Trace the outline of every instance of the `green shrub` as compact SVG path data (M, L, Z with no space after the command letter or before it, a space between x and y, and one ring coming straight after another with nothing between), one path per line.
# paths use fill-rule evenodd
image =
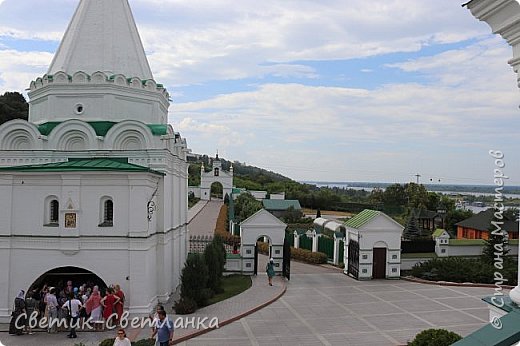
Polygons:
M312 264L320 264L327 263L327 255L323 253L319 252L313 252L309 250L291 247L291 258Z
M190 314L196 311L197 307L196 303L192 298L188 297L181 297L174 305L174 309L176 313L181 315Z
M151 338L147 338L149 339L142 339L138 341L134 342L132 342L132 346L155 346L155 340Z
M111 338L103 340L99 345L100 346L113 346L115 340L115 336L114 338Z
M203 257L202 254L190 254L187 259L181 275L181 297L193 299L198 306L204 306L209 297L209 293L207 289L208 277L209 279L208 269Z
M493 265L480 259L471 259L459 257L449 257L445 258L434 258L425 262L416 264L411 270L411 274L416 277L428 280L438 281L465 282L492 284L494 283L494 273L496 269ZM516 270L517 272L517 263L510 258L505 258L503 266L502 273L507 280L507 284L516 285L517 279Z
M308 263L313 264L320 264L327 263L328 258L326 254L319 252L313 252L309 250L298 248L291 247L291 258ZM269 244L264 242L258 242L258 252L267 255L269 250Z
M408 343L408 346L448 346L462 339L461 336L453 332L443 329L427 329L417 334L415 338L412 342Z

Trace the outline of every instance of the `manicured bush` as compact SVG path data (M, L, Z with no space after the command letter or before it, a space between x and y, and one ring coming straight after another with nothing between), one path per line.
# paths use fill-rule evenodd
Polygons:
M313 252L309 250L303 249L301 249L291 248L291 258L294 259L306 262L306 263L315 264L320 264L327 263L327 255L323 253L319 252Z
M305 262L311 264L320 264L327 263L327 255L323 253L319 252L313 252L309 250L298 248L291 247L291 258L297 260ZM269 250L269 244L264 242L258 242L258 252L267 255Z
M190 314L196 311L197 307L196 303L192 298L188 297L182 297L178 300L180 301L175 302L174 307L176 313L182 315L186 314Z
M222 292L222 278L224 270L225 260L226 253L223 245L219 237L215 237L213 241L207 246L204 252L204 256L205 262L208 268L208 279L207 286L213 294L211 294L210 297L214 294Z
M417 334L415 338L412 342L408 343L408 346L448 346L462 339L461 336L453 332L443 329L427 329Z
M156 344L154 339L150 338L146 339L142 339L138 341L134 342L132 342L132 346L155 346Z
M112 338L106 339L100 342L99 346L113 346L115 338L116 337Z
M181 275L181 297L185 298L189 297L199 306L204 306L209 297L209 293L207 289L208 277L209 279L208 269L202 254L190 254L187 259Z
M428 280L437 281L466 282L490 284L494 284L494 274L497 269L491 264L479 259L471 259L459 257L449 257L445 258L434 258L425 262L416 264L411 270L411 274L416 277ZM517 262L510 258L505 258L501 272L504 277L508 280L506 284L513 285L517 285Z
M222 243L232 246L240 244L240 237L235 235L230 234L227 227L228 223L227 224L228 216L228 206L224 204L221 208L218 216L214 232L214 235L221 238Z

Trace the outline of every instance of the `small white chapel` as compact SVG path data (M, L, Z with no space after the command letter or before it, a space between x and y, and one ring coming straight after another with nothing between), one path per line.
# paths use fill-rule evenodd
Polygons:
M0 126L0 323L8 322L15 297L18 292L42 283L49 274L67 279L71 275L88 274L109 285L119 283L126 296L125 308L132 314L148 314L158 301L165 301L178 286L181 270L187 255L187 142L168 122L169 95L166 89L154 79L127 0L81 0L46 74L29 84L29 120L12 120Z

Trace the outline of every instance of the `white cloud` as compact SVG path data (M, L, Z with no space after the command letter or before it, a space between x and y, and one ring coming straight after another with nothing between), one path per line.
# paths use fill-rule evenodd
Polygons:
M433 2L419 2L415 0L383 0L375 1L355 0L349 1L333 0L323 3L309 0L293 1L268 0L264 1L175 1L135 0L131 3L156 79L168 85L180 85L198 83L211 80L237 79L270 75L286 77L300 77L315 78L317 74L313 70L293 61L350 59L396 52L414 52L430 44L459 42L489 32L485 24L478 25L459 4L450 0L441 0ZM0 34L16 38L43 40L59 40L76 5L77 1L59 0L42 1L30 0L20 1L6 0L2 7L6 9L0 13Z
M21 52L13 50L0 50L0 90L7 90L11 91L15 90L21 92L28 88L31 81L44 74L47 69L49 64L52 59L52 54L44 52Z
M227 148L231 157L255 163L300 179L314 179L318 176L325 180L362 180L407 179L420 170L429 179L464 183L487 182L483 169L487 151L498 146L508 152L511 171L516 170L517 162L515 146L520 121L517 115L518 100L515 77L506 62L510 54L509 48L496 39L480 41L468 47L392 65L395 68L408 72L421 73L428 82L423 84L395 82L372 89L358 89L290 84L263 84L251 91L226 94L195 102L175 104L171 116L176 123L186 118L202 123L208 123L226 128L231 133L245 134L254 133L253 141ZM212 152L213 147L204 140L191 143L195 152ZM182 134L198 138L189 128ZM352 167L366 171L362 174Z

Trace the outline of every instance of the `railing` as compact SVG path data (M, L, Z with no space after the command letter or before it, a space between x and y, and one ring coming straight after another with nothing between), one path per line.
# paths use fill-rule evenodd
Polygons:
M189 237L189 253L204 253L206 246L210 244L213 240L213 235L193 235ZM232 243L224 242L224 246L227 254L237 254L240 249L240 242Z
M299 241L299 248L310 250L312 250L312 238L307 237L305 234L303 235L301 235Z
M334 240L330 238L323 236L322 236L318 238L318 252L321 252L326 254L329 260L333 260L334 254Z

